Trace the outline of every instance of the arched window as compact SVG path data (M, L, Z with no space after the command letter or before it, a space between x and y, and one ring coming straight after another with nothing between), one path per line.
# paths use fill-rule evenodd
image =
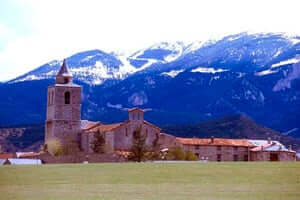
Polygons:
M66 92L65 93L65 104L70 104L70 92L68 91Z

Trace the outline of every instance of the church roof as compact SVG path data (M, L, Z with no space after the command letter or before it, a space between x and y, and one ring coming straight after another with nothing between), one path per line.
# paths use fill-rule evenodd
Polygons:
M63 76L72 77L71 73L69 73L68 68L66 62L66 58L65 60L64 58L63 63L57 75L58 76Z
M144 120L144 124L148 125L160 131L162 129L153 124L149 122Z
M88 129L84 129L86 130L83 132L87 133L100 132L98 131L103 132L113 131L119 128L123 125L128 123L130 121L123 121L125 122L110 124L97 124L94 126Z

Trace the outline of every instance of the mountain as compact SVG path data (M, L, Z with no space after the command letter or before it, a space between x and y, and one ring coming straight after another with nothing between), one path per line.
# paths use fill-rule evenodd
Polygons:
M83 95L82 118L107 122L113 122L123 120L127 118L126 108L137 106L147 109L146 119L159 125L174 124L188 124L234 114L241 114L249 116L259 123L279 131L286 135L300 138L300 78L300 37L274 33L260 34L242 33L228 36L216 41L196 42L188 44L181 42L170 43L164 42L138 51L130 55L120 54L112 52L108 53L98 50L84 51L67 58L67 62L74 77L75 82L83 86ZM29 124L39 124L44 122L45 116L47 87L53 83L61 61L52 61L10 81L0 84L1 97L0 102L0 125Z

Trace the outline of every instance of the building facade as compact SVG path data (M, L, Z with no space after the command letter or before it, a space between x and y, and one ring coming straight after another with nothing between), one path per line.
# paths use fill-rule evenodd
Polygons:
M72 80L73 76L69 73L65 59L56 77L56 81L54 85L48 87L47 110L47 115L45 125L45 141L46 145L51 139L58 139L63 146L71 143L76 146L79 150L88 154L93 152L92 144L95 139L95 134L101 133L104 137L105 145L106 149L113 152L122 151L130 151L133 141L133 132L140 129L141 133L146 134L146 145L150 147L156 142L160 145L161 149L165 149L178 146L183 148L183 150L193 152L200 160L211 161L291 161L296 159L296 153L291 148L287 149L278 141L264 140L233 139L213 138L204 139L196 138L179 138L170 134L162 133L160 128L152 124L144 119L144 111L139 108L133 108L128 110L128 120L119 123L109 124L104 124L100 122L94 122L81 119L81 96L82 90L81 86L74 84Z

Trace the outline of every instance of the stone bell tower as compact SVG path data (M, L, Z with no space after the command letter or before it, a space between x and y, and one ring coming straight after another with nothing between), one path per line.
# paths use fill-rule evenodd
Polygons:
M48 87L47 104L47 113L45 127L45 143L52 138L58 138L63 145L70 141L74 143L79 144L79 136L81 120L81 86L77 85L72 82L72 76L69 72L67 66L65 59L56 77L56 83L53 85Z

